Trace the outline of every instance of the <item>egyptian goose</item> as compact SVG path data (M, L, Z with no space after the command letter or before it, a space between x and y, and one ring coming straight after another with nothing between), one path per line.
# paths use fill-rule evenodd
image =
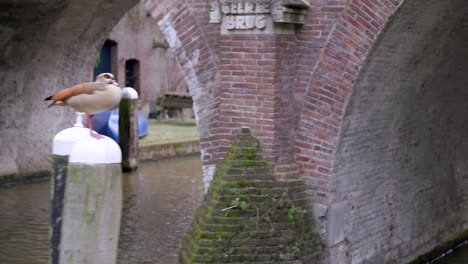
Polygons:
M121 99L121 89L111 73L102 73L97 76L95 82L90 82L79 84L75 86L61 90L49 97L45 98L45 100L54 100L48 107L51 107L55 105L60 106L70 106L79 112L83 112L87 114L87 125L90 130L91 137L98 139L103 138L103 136L97 133L93 133L93 131L91 119L92 115L114 108L118 105Z

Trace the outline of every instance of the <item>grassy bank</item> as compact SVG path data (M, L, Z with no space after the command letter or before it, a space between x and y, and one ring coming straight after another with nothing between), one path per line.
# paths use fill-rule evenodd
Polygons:
M146 146L158 144L174 143L174 142L199 140L197 128L194 119L184 121L184 122L179 119L174 119L164 120L160 122L154 119L149 119L148 134L144 138L140 139L139 144L141 146Z

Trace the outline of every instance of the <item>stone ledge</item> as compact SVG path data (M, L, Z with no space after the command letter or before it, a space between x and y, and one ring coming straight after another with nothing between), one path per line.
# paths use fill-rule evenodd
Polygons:
M146 145L139 147L139 161L159 160L176 157L186 156L200 153L200 149L199 140L188 140L184 141L176 141L167 143ZM44 170L40 171L20 174L14 174L0 175L0 187L13 185L45 180L50 178L52 172L49 170Z
M40 181L44 180L49 179L51 175L51 171L47 170L43 170L43 171L32 172L28 173L18 174L0 175L0 187L10 186L18 184L28 183Z
M139 146L139 161L154 160L159 160L173 157L177 157L195 154L200 152L200 145L199 140L189 140L185 141L178 141L167 143Z

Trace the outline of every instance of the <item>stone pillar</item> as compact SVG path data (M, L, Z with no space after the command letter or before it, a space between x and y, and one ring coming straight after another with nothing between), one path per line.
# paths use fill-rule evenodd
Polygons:
M236 127L242 126L249 127L261 143L265 159L271 162L274 167L274 174L279 179L286 179L296 177L298 173L294 156L294 130L296 113L294 111L294 76L296 55L295 46L296 39L295 32L295 26L302 23L309 5L307 1L265 0L253 0L251 1L213 1L212 9L210 16L210 23L220 23L221 36L220 41L220 68L222 85L220 94L221 98L219 120L220 126L223 130L230 129L225 135L221 135L218 152L225 152L232 140L232 135L237 133Z
M119 107L119 144L122 150L122 169L127 172L136 170L138 166L138 144L139 138L138 133L138 94L136 90L129 87L127 87L122 90L122 98Z
M116 263L122 204L122 185L121 152L119 146L111 139L107 137L98 140L89 136L89 129L88 136L78 141L73 147L70 154L63 207L63 216L59 260L60 264L89 264L102 263L111 264Z

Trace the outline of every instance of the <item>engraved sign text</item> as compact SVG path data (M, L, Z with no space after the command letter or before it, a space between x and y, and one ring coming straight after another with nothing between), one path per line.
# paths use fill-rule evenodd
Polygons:
M224 16L225 21L227 30L242 30L261 29L265 29L267 21L267 15L270 14L270 3L259 3L247 1L243 2L237 2L223 3L221 7L221 11Z

